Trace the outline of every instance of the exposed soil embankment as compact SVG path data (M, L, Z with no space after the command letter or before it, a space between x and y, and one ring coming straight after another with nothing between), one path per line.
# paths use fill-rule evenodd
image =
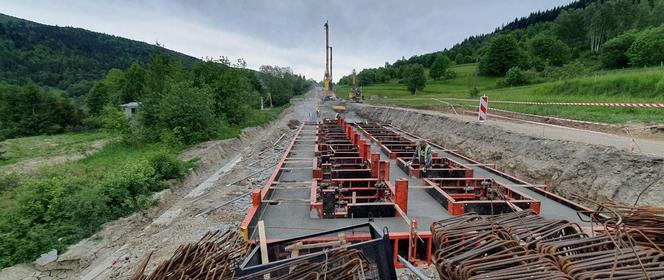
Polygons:
M612 147L528 136L507 131L498 127L453 119L431 112L408 109L355 105L354 110L357 114L367 119L391 124L396 127L428 139L449 149L460 149L463 154L486 163L496 163L499 169L535 183L543 183L545 179L550 181L555 192L571 198L574 193L596 200L609 200L630 205L634 203L642 190L656 181L640 198L639 204L662 205L664 201L664 180L657 180L664 173L664 158L653 157L629 153ZM586 202L587 206L595 206Z

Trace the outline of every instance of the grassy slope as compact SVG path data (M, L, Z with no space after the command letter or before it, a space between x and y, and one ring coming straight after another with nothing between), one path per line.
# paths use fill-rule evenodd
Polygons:
M497 88L497 82L501 79L493 77L478 77L476 82L481 94L485 94L492 100L555 102L623 102L664 103L664 69L654 68L596 72L591 76L569 80L536 84L518 87ZM377 104L417 106L448 105L426 98L451 98L472 99L469 94L476 64L465 64L451 68L458 74L457 78L446 81L428 81L425 90L416 96L410 95L405 86L394 81L384 84L371 85L363 88L368 103ZM664 109L561 106L520 105L492 103L490 107L519 112L609 123L651 122L660 123L664 122ZM446 100L451 103L460 105L477 106L477 102L452 101ZM345 97L349 87L339 85L336 92ZM371 95L385 96L385 99L368 100Z
M110 134L102 132L86 132L84 133L70 133L58 135L48 135L18 138L6 140L1 143L4 152L2 161L0 161L0 171L4 166L26 160L44 158L75 153L82 153L91 149L95 141L111 138Z
M132 185L131 177L117 177L135 174L126 174L130 167L144 165L154 156L162 154L176 155L181 151L160 143L154 144L133 145L120 141L111 141L97 152L85 158L49 166L42 166L28 175L0 174L0 213L9 213L17 207L16 203L30 191L23 182L47 181L53 179L76 183L83 189L91 189L99 182L103 182L114 178ZM12 139L5 141L8 160L0 163L0 171L16 162L47 158L66 154L77 153L99 140L109 140L118 139L119 135L97 132L41 136ZM0 268L9 265L30 260L42 253L54 248L62 250L68 245L88 236L98 229L101 223L109 221L112 217L96 217L95 224L89 229L78 229L72 232L67 231L52 233L52 238L35 246L33 239L42 240L42 236L31 231L24 236L15 237L11 242L20 244L15 247L0 243L0 247L7 246L9 252L0 253ZM243 127L262 125L276 118L287 107L283 106L263 111L254 111ZM224 139L238 136L242 128L236 127L220 132L219 137ZM77 190L72 199L82 199L81 190ZM52 225L45 221L46 227L51 226L59 230L62 225ZM21 252L12 252L12 248L20 248ZM11 233L0 231L0 236ZM56 194L58 190L48 190ZM142 183L135 183L137 187Z

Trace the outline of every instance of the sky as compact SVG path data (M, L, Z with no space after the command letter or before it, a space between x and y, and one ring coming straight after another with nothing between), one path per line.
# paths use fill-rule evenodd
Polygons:
M411 1L391 0L278 0L199 0L195 1L161 0L0 0L0 13L51 25L78 27L150 43L158 42L166 47L198 58L226 56L232 60L243 58L249 68L256 69L262 65L290 66L294 72L316 80L322 80L325 62L324 22L329 20L331 43L333 50L333 79L337 80L355 69L377 67L400 58L449 48L469 36L492 32L495 28L538 10L545 10L572 2L571 0L415 0Z

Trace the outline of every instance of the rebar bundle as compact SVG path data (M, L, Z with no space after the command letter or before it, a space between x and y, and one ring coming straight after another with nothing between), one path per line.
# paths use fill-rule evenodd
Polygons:
M605 203L598 203L598 208L592 215L593 220L603 224L607 232L612 233L618 231L622 231L627 235L633 239L635 243L642 246L651 247L658 250L664 250L664 208L652 207L653 206L636 207L624 206L609 202Z
M376 265L369 262L362 251L353 249L341 248L326 251L322 259L319 255L307 257L242 277L236 278L238 280L263 280L265 275L270 275L269 279L276 280L313 280L322 279L335 280L352 279L356 280L371 279L379 279Z
M526 211L495 216L483 217L473 214L453 218L434 223L431 228L434 240L434 262L441 279L664 279L664 253L655 249L635 244L621 232L609 233L591 237L584 233L578 225L562 220L548 220Z
M249 244L244 241L239 232L232 230L220 231L221 230L209 232L197 242L179 246L171 258L158 265L157 268L148 275L142 275L149 260L149 255L139 270L132 278L134 280L144 280L193 279L232 279L234 275L235 269L243 259L249 249Z

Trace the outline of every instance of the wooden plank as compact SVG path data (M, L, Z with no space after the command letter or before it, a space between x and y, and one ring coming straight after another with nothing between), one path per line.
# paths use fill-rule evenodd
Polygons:
M269 263L269 259L266 240L266 236L264 222L263 220L259 220L257 225L259 234L259 241L261 256L261 260L262 264L266 264ZM269 273L268 275L264 275L264 279L270 279Z

